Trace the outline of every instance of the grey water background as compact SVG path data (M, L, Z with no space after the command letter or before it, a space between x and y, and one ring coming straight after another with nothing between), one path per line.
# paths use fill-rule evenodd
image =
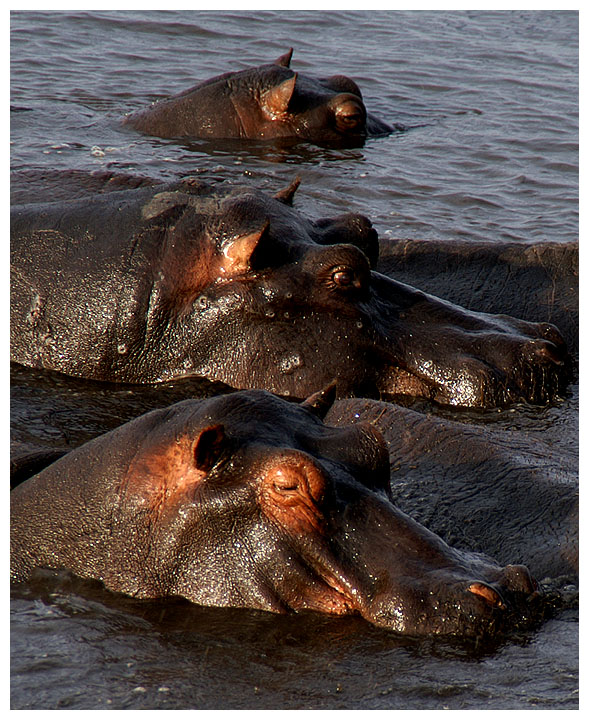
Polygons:
M11 13L11 168L110 170L167 178L200 173L204 179L245 180L273 192L301 176L295 207L312 216L327 216L351 210L368 214L382 237L468 240L490 242L567 242L578 238L578 17L576 12L361 12L327 11L127 12L43 12ZM355 618L279 617L263 613L198 608L187 604L142 603L112 595L96 585L61 576L42 577L11 596L12 708L223 708L572 709L578 707L578 622L576 609L565 610L534 631L494 647L477 648L396 638ZM255 144L247 147L197 142L180 143L141 136L119 125L121 115L218 73L271 61L294 46L293 69L316 75L348 74L360 84L368 109L385 120L404 123L410 131L384 139L370 139L362 149L327 150L305 145L287 149ZM196 383L138 390L93 385L47 373L12 368L12 439L28 445L71 447L151 407L180 399L183 395L223 391ZM519 411L509 416L510 424L543 423L542 413Z

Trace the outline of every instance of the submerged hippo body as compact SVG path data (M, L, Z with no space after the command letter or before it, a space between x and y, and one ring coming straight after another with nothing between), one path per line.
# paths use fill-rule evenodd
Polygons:
M460 422L391 403L361 398L337 400L325 418L326 424L346 427L357 422L372 424L380 431L388 446L391 469L391 493L394 504L454 547L490 554L500 564L517 562L526 565L536 578L567 578L567 582L578 584L579 562L579 484L577 424L560 404L542 411L542 430L528 428L524 431L493 422L482 424ZM25 455L15 463L15 470L38 459L32 453L29 458ZM557 424L550 420L550 414L558 418Z
M189 178L175 184L108 193L84 200L15 207L11 218L11 358L18 363L86 378L118 382L151 383L198 375L241 389L259 388L301 399L336 379L340 395L420 396L447 405L492 407L519 401L547 402L564 389L569 377L568 353L554 326L468 311L397 282L372 270L378 259L378 237L367 218L357 214L311 222L289 206L296 184L273 198L245 186L211 185Z
M358 613L374 624L411 634L479 634L529 616L535 583L523 566L500 567L483 556L456 551L393 506L388 496L389 459L382 436L368 423L346 428L329 428L319 419L329 408L329 390L309 398L301 407L260 391L239 392L202 401L190 400L148 413L76 449L11 492L11 576L14 581L25 581L36 567L65 568L81 576L102 580L109 589L144 598L182 596L198 604L252 608L276 612L311 610L334 614Z
M282 138L294 138L322 145L360 145L367 136L388 134L394 129L367 113L360 90L354 81L344 76L318 79L296 73L289 68L292 50L273 63L237 72L230 72L198 84L190 89L131 114L123 122L144 133L165 138L227 138L264 140Z

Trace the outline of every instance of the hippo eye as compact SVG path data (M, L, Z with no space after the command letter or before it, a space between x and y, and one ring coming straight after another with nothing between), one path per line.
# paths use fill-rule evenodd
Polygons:
M299 486L298 482L291 481L289 482L276 482L272 485L276 491L283 494L296 492L298 490Z
M365 117L362 107L355 102L349 101L337 107L335 111L336 123L337 126L340 130L345 131L353 130L363 126Z
M331 277L332 280L335 285L342 288L348 288L354 286L360 286L355 272L350 268L343 267L345 268L337 268L332 272Z
M362 121L362 117L360 113L353 113L349 114L338 114L338 122L346 126L350 127L354 127L358 125Z

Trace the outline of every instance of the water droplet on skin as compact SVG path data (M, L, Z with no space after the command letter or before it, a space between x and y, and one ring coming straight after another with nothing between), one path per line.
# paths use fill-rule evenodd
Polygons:
M284 374L290 374L305 364L302 358L299 354L295 352L281 359L279 366L280 371Z
M206 296L205 295L201 295L197 300L197 304L199 308L204 309L206 309L208 305L208 300Z
M122 343L118 344L117 349L118 353L122 355L126 354L128 351L128 347L126 343Z
M265 312L266 317L271 318L273 318L275 315L275 311L271 309L267 309Z
M363 327L363 325L362 321L358 321L357 320L356 325L358 329L362 329Z

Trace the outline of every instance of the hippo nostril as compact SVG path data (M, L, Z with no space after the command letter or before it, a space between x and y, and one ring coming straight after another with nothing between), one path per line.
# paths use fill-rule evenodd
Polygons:
M564 362L558 347L556 347L551 341L533 341L529 344L532 345L534 354L538 357L545 359L557 365L563 365Z
M506 605L500 593L492 587L482 582L474 582L469 585L467 589L470 592L481 597L490 605L497 608L505 609Z
M539 323L538 328L542 338L551 342L557 347L561 347L565 344L559 332L555 326L550 323Z
M507 565L503 570L501 582L510 590L514 592L523 592L528 594L532 594L538 590L539 586L535 579L531 575L527 567L523 565Z

